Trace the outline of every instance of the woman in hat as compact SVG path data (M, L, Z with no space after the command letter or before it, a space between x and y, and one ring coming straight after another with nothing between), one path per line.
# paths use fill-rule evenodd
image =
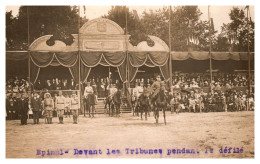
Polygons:
M47 123L50 124L52 123L53 112L54 108L54 102L52 98L51 97L50 93L45 93L44 98L44 104L43 102L44 107L43 107L46 113Z

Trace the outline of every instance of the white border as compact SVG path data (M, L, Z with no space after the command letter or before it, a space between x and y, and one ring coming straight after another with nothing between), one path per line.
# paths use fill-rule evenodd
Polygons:
M161 0L157 1L147 0L133 0L129 1L123 0L72 0L68 1L64 0L46 0L42 1L22 0L5 0L0 3L4 4L0 6L1 16L0 14L2 26L0 35L1 41L1 45L0 43L2 53L1 57L0 64L3 69L1 69L1 76L5 78L5 27L5 10L5 6L10 5L67 5L97 5L101 6L108 5L149 5L164 5L166 6L170 4L173 5L222 5L255 5L255 17L256 19L259 14L259 12L257 4L257 0L218 0L214 1L204 0L198 0L194 1L188 0L175 1L171 0ZM191 163L195 162L204 163L233 163L259 163L259 143L257 139L259 138L259 128L257 128L255 127L255 160L243 160L239 159L235 160L216 160L212 159L208 160L192 160L188 159L186 160L178 159L173 161L168 159L163 161L154 159L147 161L140 160L136 159L126 160L112 160L106 161L98 159L79 160L73 161L69 160L55 161L64 163L81 162L87 163L92 162L98 162L121 163L134 163L138 162L143 163L159 163L163 162L172 163ZM37 163L55 162L48 160L39 160L35 161L29 160L24 161L10 160L5 160L5 117L5 100L5 80L2 80L0 90L2 94L0 95L2 100L0 114L0 120L1 118L0 127L0 155L1 163L20 162L33 163L37 162ZM259 95L258 97L259 90L256 86L256 107L255 118L258 118L259 118L258 109L259 103ZM259 34L258 29L258 23L255 18L256 27L255 45L257 45L258 41ZM258 53L255 53L255 59L255 63L259 60ZM255 64L255 72L259 69L259 65ZM258 84L259 78L255 77L255 84ZM255 46L255 51L258 52L260 46ZM255 119L255 125L259 125L259 120Z

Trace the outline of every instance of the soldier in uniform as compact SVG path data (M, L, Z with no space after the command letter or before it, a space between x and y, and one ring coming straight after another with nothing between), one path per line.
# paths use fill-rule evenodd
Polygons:
M41 99L39 98L37 93L35 92L32 99L31 100L31 106L33 113L33 118L34 124L39 124L39 114L41 111Z
M51 97L50 93L45 93L44 97L44 101L43 106L45 107L43 107L46 113L47 123L48 124L52 124L52 120L54 107L54 102L52 98Z
M152 97L154 97L158 94L156 93L159 93L160 89L161 78L160 75L157 75L156 77L156 81L152 84L151 88L154 90L152 91L153 93Z
M63 124L63 118L65 106L65 99L62 94L62 91L59 91L59 94L55 100L55 105L57 112L57 113L59 120L59 124Z
M65 115L66 119L68 114L70 118L70 108L71 98L67 95L69 94L65 94L64 102L65 101L64 103L65 107L65 111L66 117Z
M72 112L73 118L73 124L77 124L78 122L78 112L80 104L80 102L78 96L76 96L76 94L73 90L70 104L70 108Z

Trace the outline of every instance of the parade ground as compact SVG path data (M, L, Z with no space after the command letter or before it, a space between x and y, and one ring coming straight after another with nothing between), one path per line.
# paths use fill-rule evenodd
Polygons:
M162 113L160 113L159 124L155 124L155 118L151 115L147 120L141 120L140 117L134 116L130 113L121 114L121 117L110 117L107 115L100 114L93 118L79 116L79 124L72 124L72 118L64 118L64 124L58 124L58 118L53 118L53 124L44 124L44 119L40 119L40 125L33 125L33 119L28 119L28 125L21 126L19 120L6 121L6 157L9 158L254 158L254 144L255 140L254 133L254 112L250 111L239 112L199 113L188 113L172 114L167 111L167 125L163 123Z

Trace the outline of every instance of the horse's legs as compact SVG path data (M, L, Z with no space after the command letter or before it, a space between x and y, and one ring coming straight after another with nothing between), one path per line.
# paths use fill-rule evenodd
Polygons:
M147 118L148 108L150 107L146 106L145 106L144 110L145 108L145 120L147 120Z
M140 106L139 111L140 109L141 120L143 120L142 116L143 114L143 106Z
M164 122L166 126L166 119L165 108L161 109L163 110Z

